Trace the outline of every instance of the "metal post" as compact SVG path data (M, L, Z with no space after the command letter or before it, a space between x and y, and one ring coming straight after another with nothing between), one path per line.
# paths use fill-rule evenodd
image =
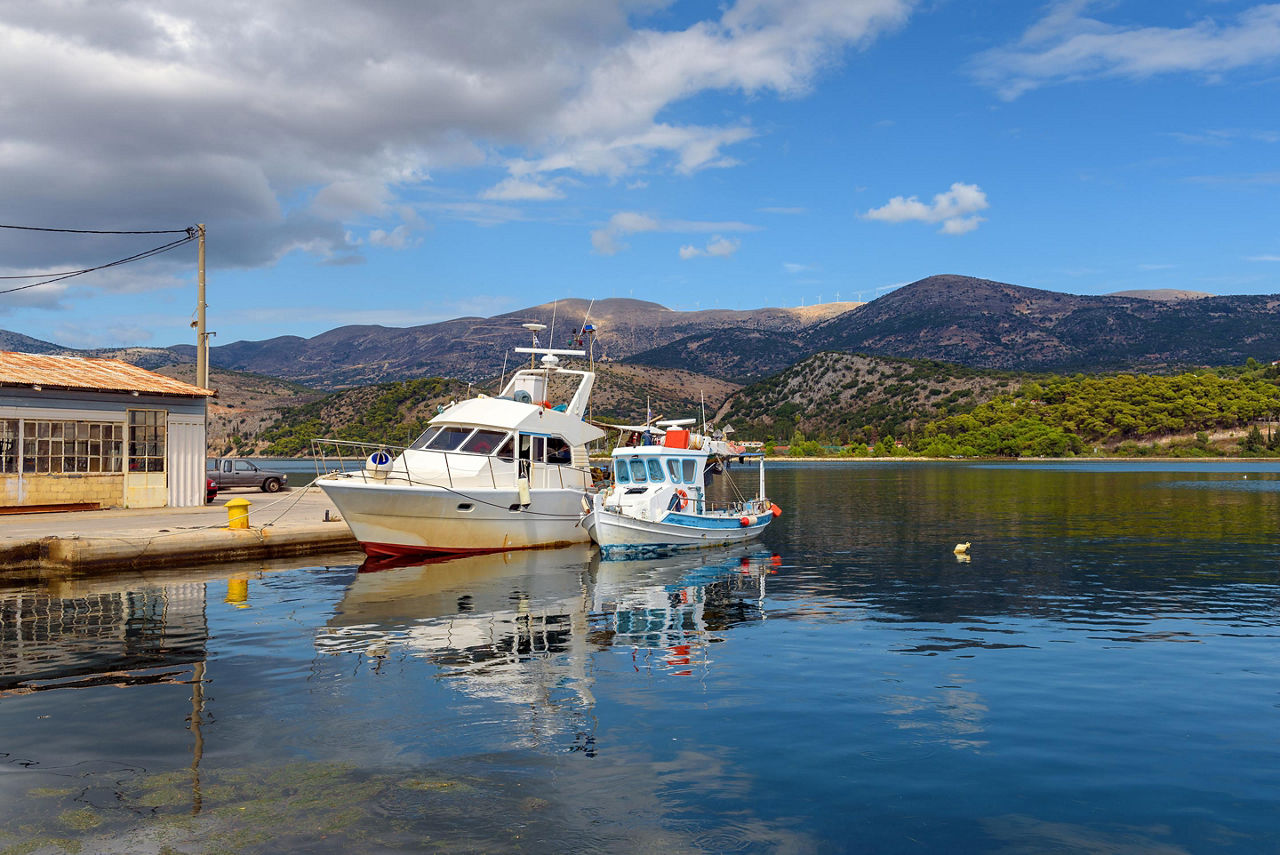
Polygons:
M208 389L208 337L206 333L206 281L205 277L206 263L206 224L197 224L198 236L198 272L197 295L197 355L196 386Z

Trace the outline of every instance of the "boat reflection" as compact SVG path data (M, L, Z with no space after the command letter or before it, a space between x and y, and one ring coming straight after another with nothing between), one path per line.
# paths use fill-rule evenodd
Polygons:
M777 557L740 547L645 560L603 562L591 547L577 546L553 550L527 550L455 558L393 568L370 563L361 570L316 640L318 649L332 654L359 652L378 659L398 651L435 662L468 693L526 704L544 696L551 687L571 687L590 704L587 662L591 653L617 647L631 648L638 665L686 677L709 666L706 649L731 627L763 619L766 578L780 562Z

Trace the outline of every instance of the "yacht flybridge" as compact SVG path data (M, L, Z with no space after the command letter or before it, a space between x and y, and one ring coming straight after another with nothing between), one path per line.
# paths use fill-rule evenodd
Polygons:
M604 436L604 431L585 421L595 371L561 367L560 357L585 357L586 351L537 347L540 324L525 324L534 335L534 347L514 349L531 357L530 366L516 371L497 397L481 396L451 405L430 421L427 430L405 449L329 440L317 441L350 455L354 445L366 459L362 470L326 474L316 482L329 496L367 554L396 556L493 551L587 542L589 534L581 524L583 500L592 483L586 445Z

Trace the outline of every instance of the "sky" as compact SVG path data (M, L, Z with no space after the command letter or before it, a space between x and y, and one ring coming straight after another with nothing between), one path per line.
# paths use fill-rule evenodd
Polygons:
M0 0L0 225L104 231L167 230L207 224L208 327L216 344L318 333L347 324L415 325L469 315L489 316L563 298L635 297L680 310L788 306L873 298L931 274L961 274L1080 295L1165 287L1219 294L1280 294L1280 3L1170 0L725 0L717 3L652 0L381 0L224 0L218 3L74 0ZM9 290L146 252L183 235L106 235L0 229L0 277L0 297L0 327L75 348L194 344L196 245L23 290Z

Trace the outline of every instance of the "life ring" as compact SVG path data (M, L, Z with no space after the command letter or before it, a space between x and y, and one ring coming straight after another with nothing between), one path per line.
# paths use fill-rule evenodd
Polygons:
M679 498L679 504L677 510L684 511L687 507L689 502L688 495L683 489L677 489L675 492L675 496Z

